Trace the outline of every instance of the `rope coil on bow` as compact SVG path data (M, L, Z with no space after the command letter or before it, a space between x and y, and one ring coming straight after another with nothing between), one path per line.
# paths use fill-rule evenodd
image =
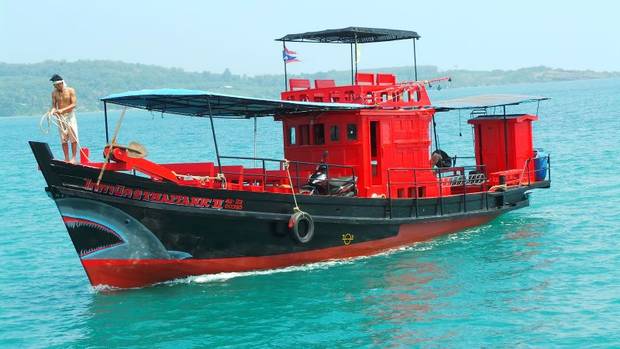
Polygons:
M56 113L52 113L51 111L47 111L41 118L39 122L39 128L43 134L48 134L51 127L53 125L57 126L62 134L67 134L73 131L71 125L61 116ZM76 136L76 140L78 144L79 148L82 148L79 145L79 141Z
M185 175L179 174L173 171L172 172L177 178L186 180L189 179L193 180L197 180L203 185L211 181L218 181L222 183L224 189L225 187L226 189L226 178L224 174L222 173L218 173L214 176L204 176L188 175L190 174Z
M40 119L39 124L40 131L44 134L49 134L49 131L52 125L57 126L63 135L67 135L71 132L75 133L70 123L69 123L60 115L56 113L52 113L51 111L47 111ZM82 147L77 136L75 138L78 150L80 155L82 156Z

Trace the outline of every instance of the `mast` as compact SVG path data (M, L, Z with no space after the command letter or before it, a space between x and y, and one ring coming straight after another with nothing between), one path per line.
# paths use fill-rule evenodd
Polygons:
M351 85L353 85L355 84L354 75L354 60L353 45L351 42L350 47L351 53L350 57L351 61Z
M106 144L109 144L109 136L108 123L107 104L108 103L104 102L104 112L105 128Z
M288 86L287 69L287 63L285 59L284 60L284 55L286 48L285 44L286 42L287 41L282 41L283 45L283 57L284 73L284 77L285 91L288 91Z
M414 80L418 82L417 67L416 42L417 38L414 38L412 39L413 43L413 56L414 74Z
M357 75L358 69L358 45L357 34L355 34L355 41L354 45L355 51L355 76ZM356 83L357 82L353 83L356 84Z

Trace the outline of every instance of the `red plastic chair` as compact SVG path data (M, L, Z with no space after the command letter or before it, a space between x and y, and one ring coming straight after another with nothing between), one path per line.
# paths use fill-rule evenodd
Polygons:
M396 83L396 76L393 74L378 73L376 76L377 85L395 85Z
M328 88L335 87L335 81L333 80L325 80L317 79L313 82L315 82L315 88L319 89L320 88Z
M356 84L359 85L364 85L368 86L371 85L375 85L375 77L373 73L357 73L356 76Z
M291 92L292 91L297 91L301 90L310 89L311 85L310 84L310 80L306 79L289 79L289 84Z

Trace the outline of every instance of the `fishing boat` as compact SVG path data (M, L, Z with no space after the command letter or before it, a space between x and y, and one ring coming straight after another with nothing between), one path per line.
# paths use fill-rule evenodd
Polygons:
M431 103L427 85L446 79L419 81L414 46L420 36L412 31L351 27L288 35L280 38L287 53L286 43L333 43L351 46L351 83L337 84L331 79L311 80L285 77L285 88L280 99L249 98L194 90L165 89L124 92L103 97L106 142L102 160L93 160L88 148L81 148L79 164L68 163L55 158L46 142L29 142L47 185L45 191L55 202L90 283L121 288L139 287L194 275L274 269L329 260L371 255L487 223L503 213L528 206L530 190L551 187L550 157L534 149L531 124L538 119L537 114L507 113L507 108L527 102L540 103L545 97L505 95L482 96ZM211 128L216 157L210 161L190 163L157 163L148 159L143 146L117 144L116 138L124 116L123 112L110 139L108 112L110 106L205 118ZM254 119L267 116L282 124L284 159L220 155L213 119ZM398 82L394 74L357 71L357 45L397 40L412 40L415 79ZM474 154L451 156L438 147L435 117L450 110L469 110L469 122L474 132ZM472 165L458 164L469 159Z

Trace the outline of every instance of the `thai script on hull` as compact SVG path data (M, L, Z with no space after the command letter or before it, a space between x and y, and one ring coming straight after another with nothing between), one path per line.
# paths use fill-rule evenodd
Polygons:
M86 179L83 188L86 190L102 194L136 200L159 203L183 206L205 208L239 210L243 210L243 199L225 198L215 198L195 197L184 195L164 193L144 190L136 188L127 187L122 185L114 185L102 183L97 183L90 179Z

